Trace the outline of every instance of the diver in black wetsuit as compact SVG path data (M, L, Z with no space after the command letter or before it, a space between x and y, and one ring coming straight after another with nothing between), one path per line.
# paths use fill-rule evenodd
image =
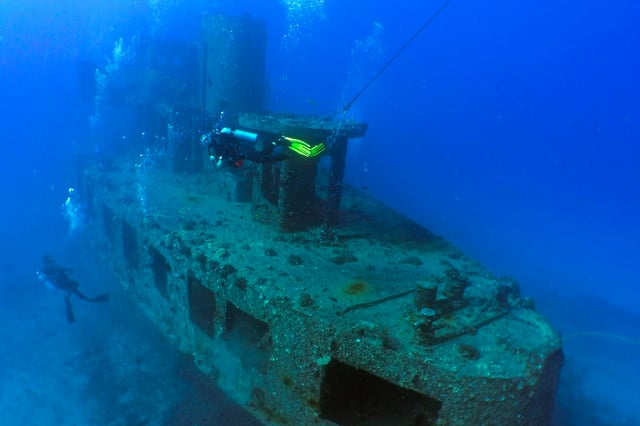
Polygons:
M224 112L221 112L219 120L214 130L201 136L200 141L207 149L211 161L219 168L224 165L234 168L240 168L245 160L255 163L265 163L281 161L288 159L291 152L306 158L312 158L324 153L326 149L324 142L312 145L303 140L283 135L274 134L265 132L257 133L251 131L231 128L223 126ZM262 150L256 149L256 145L262 145Z
M74 294L81 299L92 303L108 301L109 297L108 293L102 294L96 297L92 298L85 295L78 290L79 283L70 277L72 270L67 268L60 267L50 255L45 255L43 258L43 266L42 271L37 271L36 273L40 281L48 287L52 289L59 289L65 292L65 303L67 319L69 323L75 322L75 318L70 299L71 295Z
M207 147L210 158L218 168L224 164L232 168L238 168L242 166L244 161L248 160L254 163L260 163L280 161L288 158L288 154L279 147L282 145L280 136L276 135L259 134L241 130L227 128L225 127L206 134L201 137L201 143ZM255 148L258 140L265 137L269 138L265 146L264 151L260 151Z

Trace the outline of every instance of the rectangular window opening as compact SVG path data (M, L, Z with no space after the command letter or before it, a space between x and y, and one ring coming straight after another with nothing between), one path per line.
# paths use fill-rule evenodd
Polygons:
M137 241L137 237L136 230L129 223L122 219L122 235L123 251L124 257L128 265L132 269L137 270L139 266L139 259Z
M350 366L333 358L325 369L324 376L321 387L320 408L320 417L342 425L359 425L363 424L380 425L405 425L430 426L435 425L442 402L424 395L412 390L403 388L385 380L366 371Z
M256 318L235 306L228 301L226 306L225 329L222 337L226 342L231 352L239 358L244 368L250 370L254 369L262 373L266 372L268 360L272 347L271 337L269 333L269 327L267 323Z
M149 253L151 257L151 267L153 275L155 287L163 297L168 298L168 274L171 269L166 259L157 249L152 246L149 246Z
M216 300L214 292L203 285L200 279L196 278L192 272L189 272L187 281L189 308L189 313L191 321L209 336L213 337L215 329L214 321L216 308Z

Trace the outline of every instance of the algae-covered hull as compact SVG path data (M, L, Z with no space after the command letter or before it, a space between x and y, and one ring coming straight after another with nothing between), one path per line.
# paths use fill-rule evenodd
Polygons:
M83 181L97 251L152 320L208 377L265 424L284 425L542 425L549 424L562 360L560 339L527 299L521 298L515 281L496 277L448 243L359 191L347 187L342 191L340 215L330 224L309 225L298 231L283 232L278 216L251 203L238 201L238 174L212 170L194 174L175 174L163 165L162 155L152 164L145 156L121 155L84 170Z

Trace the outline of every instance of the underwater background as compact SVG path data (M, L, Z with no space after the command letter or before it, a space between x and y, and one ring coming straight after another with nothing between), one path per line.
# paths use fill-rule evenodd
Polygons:
M498 1L480 3L454 0L355 103L346 117L370 123L366 137L349 143L347 180L448 240L495 272L519 280L523 294L534 297L538 308L564 336L565 361L557 403L556 425L640 425L640 213L640 26L640 1L630 0L610 2L540 1L525 3ZM272 110L327 115L346 104L442 3L429 1L375 2L362 0L124 1L0 1L0 171L3 191L0 215L0 311L3 349L0 355L0 399L1 425L255 424L200 377L136 311L108 271L101 271L81 241L81 225L72 232L62 205L76 182L78 153L88 150L85 142L95 110L95 72L127 62L137 39L150 38L198 42L203 12L248 13L268 23L268 105ZM61 299L44 289L34 274L46 252L73 269L87 291L107 288L114 295L108 306L77 307L80 323L68 327L61 311ZM114 129L99 138L123 144L124 129ZM88 148L97 155L110 149L108 145Z

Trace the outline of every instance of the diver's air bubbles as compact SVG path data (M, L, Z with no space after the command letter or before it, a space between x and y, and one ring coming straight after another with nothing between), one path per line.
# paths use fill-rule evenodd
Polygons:
M312 33L311 31L313 24L326 18L325 11L325 0L281 0L283 5L286 9L288 22L288 31L283 37L283 43L285 50L295 47L303 38L309 37Z
M351 49L351 55L348 74L344 84L339 105L340 106L344 105L359 89L365 85L369 78L374 75L387 54L387 49L383 39L385 30L383 24L377 21L372 23L371 31L366 38L355 40Z
M113 95L119 91L131 77L127 74L126 65L135 55L135 51L126 44L122 37L114 41L110 56L106 57L106 63L101 67L97 67L94 71L95 88L94 107L94 114L89 117L89 121L96 151L102 151L101 146L107 146L111 141L112 135L108 126L108 120L104 121L105 106L113 101ZM133 43L135 39L132 39L129 44Z
M68 223L68 233L70 236L80 231L84 226L85 220L84 207L81 203L79 195L74 187L70 187L68 190L68 196L62 206L64 216Z
M149 214L148 201L148 190L150 183L150 172L158 166L158 162L165 156L166 152L161 149L154 149L146 148L143 153L139 155L139 161L135 164L136 174L136 187L137 199L140 212L143 216L143 220L146 220Z

